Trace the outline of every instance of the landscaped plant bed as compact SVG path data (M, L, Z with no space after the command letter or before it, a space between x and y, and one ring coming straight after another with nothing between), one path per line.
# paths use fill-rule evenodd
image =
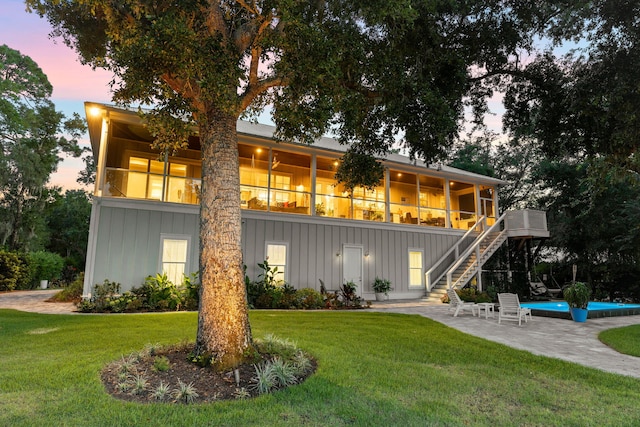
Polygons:
M257 350L252 361L239 366L236 371L218 372L203 358L194 358L192 354L194 343L187 343L166 347L147 346L142 352L123 357L119 360L111 363L104 368L101 374L102 381L108 393L119 399L144 403L202 403L223 400L251 398L258 395L301 383L316 370L316 362L312 358L296 348L290 342L268 336L268 340L277 340L275 346L270 341L265 344L257 340ZM272 353L257 352L266 347L276 351Z

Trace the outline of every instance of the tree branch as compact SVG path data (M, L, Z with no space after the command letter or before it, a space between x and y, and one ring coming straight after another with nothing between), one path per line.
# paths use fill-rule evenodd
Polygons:
M253 4L249 5L246 1L242 0L237 0L237 3L243 8L249 12L258 16L261 14L255 2L250 2Z
M274 87L283 86L287 85L287 80L283 78L279 77L275 77L256 82L256 85L249 85L244 93L240 98L239 112L245 111L256 98L263 93Z
M190 101L192 105L196 110L202 112L206 110L202 99L200 86L196 84L195 85L190 81L184 81L168 73L164 73L161 77L164 82L174 91Z

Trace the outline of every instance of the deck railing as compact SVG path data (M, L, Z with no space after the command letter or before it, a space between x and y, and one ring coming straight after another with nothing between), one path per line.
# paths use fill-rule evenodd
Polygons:
M447 270L446 274L447 278L447 288L457 288L462 281L475 275L481 266L484 260L496 250L498 246L502 244L506 238L506 229L502 225L507 215L506 212L489 228L484 231L459 257ZM453 276L454 272L460 268L464 262L467 262L473 255L475 255L474 259L460 275L458 275L454 281ZM490 237L494 238L486 246L481 253L481 245ZM483 288L480 283L479 289Z
M427 292L430 292L435 284L446 274L448 266L449 266L459 257L461 252L465 251L476 239L476 233L481 232L484 226L487 217L482 216L473 226L469 228L462 238L457 241L425 274L425 280Z

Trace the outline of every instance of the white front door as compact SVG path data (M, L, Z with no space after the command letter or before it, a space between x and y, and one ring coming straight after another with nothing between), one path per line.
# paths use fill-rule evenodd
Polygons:
M362 296L363 285L362 281L363 271L363 249L359 246L355 246L343 245L343 283L351 281L357 285L356 293L358 296Z

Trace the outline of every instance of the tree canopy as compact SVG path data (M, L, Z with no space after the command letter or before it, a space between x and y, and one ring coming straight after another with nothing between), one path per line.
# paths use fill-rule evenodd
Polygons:
M38 250L47 242L46 225L41 214L50 194L50 189L46 188L50 175L55 171L63 153L80 155L77 139L85 128L84 123L77 114L70 118L57 111L50 99L52 88L46 76L32 59L3 44L0 49L0 245L16 250Z

